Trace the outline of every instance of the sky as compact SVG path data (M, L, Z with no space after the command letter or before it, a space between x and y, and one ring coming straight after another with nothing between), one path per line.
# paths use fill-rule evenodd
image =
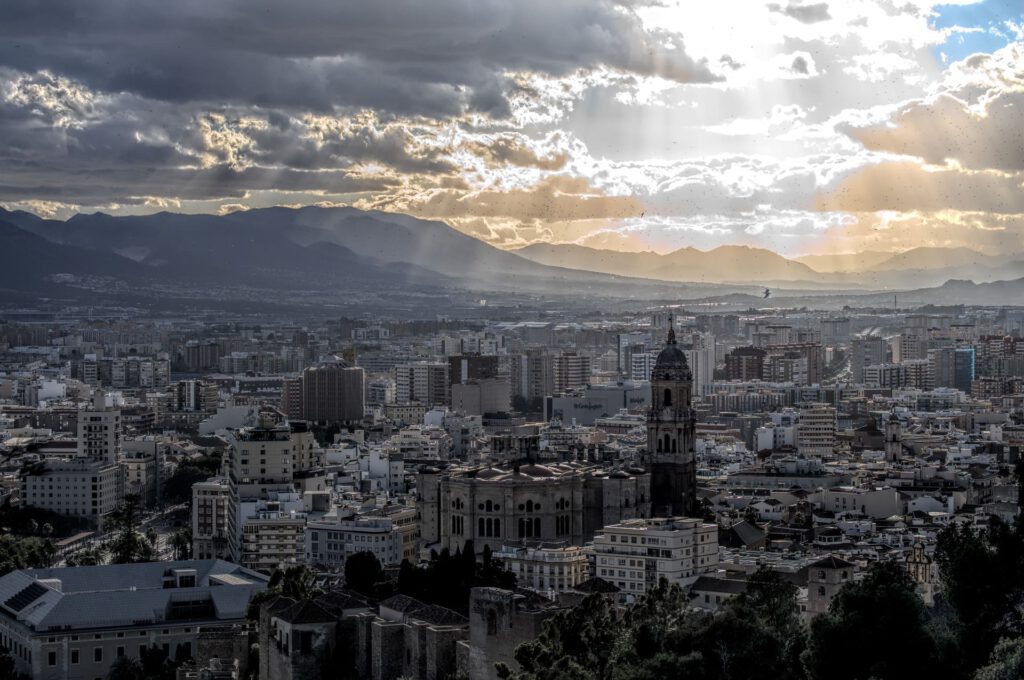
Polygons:
M992 254L1024 252L1024 6L1017 0L936 4L928 0L789 1L599 0L176 0L5 0L0 33L0 206L62 219L77 213L141 214L162 211L224 213L266 206L347 205L438 220L504 249L546 241L634 251L737 244L769 248L786 255L905 250L917 246L968 247Z

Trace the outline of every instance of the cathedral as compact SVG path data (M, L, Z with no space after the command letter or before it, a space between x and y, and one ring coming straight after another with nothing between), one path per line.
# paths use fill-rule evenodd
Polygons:
M695 515L696 509L695 413L691 406L693 383L693 376L684 352L678 348L672 319L665 347L659 354L651 374L651 405L647 420L647 460L651 476L651 516L670 517Z

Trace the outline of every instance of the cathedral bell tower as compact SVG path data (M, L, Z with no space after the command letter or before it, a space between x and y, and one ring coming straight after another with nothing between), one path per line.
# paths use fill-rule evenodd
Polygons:
M693 515L696 511L696 465L694 448L695 432L695 415L691 406L693 383L693 377L684 352L678 348L671 316L670 327L665 348L659 354L651 374L651 405L647 418L647 459L651 474L651 507L653 516L668 517Z

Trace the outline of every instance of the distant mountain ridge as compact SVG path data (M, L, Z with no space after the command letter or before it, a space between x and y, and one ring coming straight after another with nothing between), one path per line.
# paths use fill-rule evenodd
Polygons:
M0 210L0 240L4 247L4 268L0 268L0 289L27 294L93 290L102 298L104 292L127 290L138 297L179 295L180 299L264 300L273 295L279 304L305 299L340 304L362 298L370 308L381 302L415 310L424 300L439 304L457 298L465 305L483 304L492 292L512 305L549 296L561 300L694 300L726 295L760 304L762 286L772 288L771 304L831 299L838 305L879 300L883 303L893 290L918 292L916 299L952 304L950 298L1011 300L1024 281L1024 258L987 256L970 250L917 249L881 258L871 253L871 266L860 272L818 272L804 262L787 259L770 250L728 245L707 252L687 247L665 254L603 250L572 244L538 244L515 251L503 251L441 223L399 214L344 208L258 208L226 215L160 213L142 216L77 215L66 221L47 220L26 212ZM1020 304L1020 300L992 304Z
M806 264L787 259L769 250L742 246L722 246L706 252L688 246L663 255L652 252L633 253L598 249L572 244L535 244L513 251L528 259L552 266L561 266L619 275L673 281L699 281L719 283L756 283L778 281L818 281L823 277Z

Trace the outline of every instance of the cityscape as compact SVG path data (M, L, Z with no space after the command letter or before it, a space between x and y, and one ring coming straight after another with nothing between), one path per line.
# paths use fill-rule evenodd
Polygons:
M164 4L12 0L0 16L0 572L0 680L754 680L1010 680L1024 677L1024 58L1024 10L1009 1L752 3L746 8L587 0L465 3L325 0Z

